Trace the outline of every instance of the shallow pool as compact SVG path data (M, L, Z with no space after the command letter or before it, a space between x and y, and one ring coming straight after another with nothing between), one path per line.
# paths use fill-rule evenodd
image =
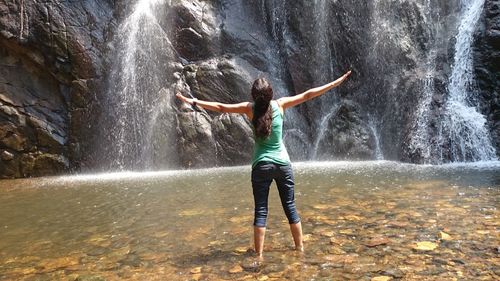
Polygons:
M500 162L437 166L423 166L381 161L377 162L335 162L294 164L297 206L302 219L305 238L305 254L297 254L292 249L293 244L275 187L270 193L270 214L265 246L265 262L258 267L252 265L252 240L253 204L249 166L189 171L176 171L141 173L125 173L0 181L0 280L284 280L491 280L500 280Z

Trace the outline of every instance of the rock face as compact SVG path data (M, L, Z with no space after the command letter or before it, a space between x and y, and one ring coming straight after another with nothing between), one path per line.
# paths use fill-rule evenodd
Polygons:
M492 137L493 143L496 148L497 154L500 158L500 77L500 1L491 0L485 2L484 10L484 14L479 27L476 33L476 42L474 52L475 74L477 78L477 83L480 93L481 112L487 117L488 123Z
M379 152L387 159L414 162L432 162L433 152L425 149L437 141L453 56L454 39L462 1L456 0L435 2L423 0L388 1L382 0L356 2L344 0L333 1L237 0L114 1L108 0L69 1L0 1L0 176L8 178L47 175L71 171L144 170L248 164L251 157L253 143L250 122L240 115L209 113L180 103L173 97L177 91L201 99L231 103L248 101L251 82L262 75L271 80L276 97L292 95L333 80L350 68L354 72L349 81L331 93L287 111L285 118L284 139L293 160L374 159ZM499 13L499 1L486 1L474 49L475 72L481 93L480 103L498 152L500 144L499 133ZM125 37L134 26L122 27L130 17L135 17L141 41L137 42ZM139 48L129 51L126 45L137 43ZM124 68L133 73L127 77Z
M0 1L0 149L3 157L0 163L0 177L20 177L56 174L78 167L82 157L80 153L85 147L87 139L92 136L90 125L92 121L90 110L98 92L99 77L103 74L103 55L102 45L107 39L108 28L113 19L113 8L111 1L90 1L73 2L47 1L41 3L30 1Z
M342 102L338 107L334 114L330 116L324 129L320 133L321 137L316 148L316 152L315 159L324 160L329 160L333 159L340 160L366 160L375 159L376 144L375 139L367 125L363 123L362 116L357 105L352 102Z

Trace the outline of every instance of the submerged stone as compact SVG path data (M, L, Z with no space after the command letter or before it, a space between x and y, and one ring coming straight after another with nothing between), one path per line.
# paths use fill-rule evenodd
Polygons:
M243 271L243 270L242 266L238 265L234 265L233 267L229 269L229 273L233 274L238 273L244 272Z
M382 245L385 245L389 243L390 241L387 237L379 236L380 237L375 237L366 242L365 245L368 247L374 247Z
M424 241L422 242L418 242L412 246L413 249L421 251L431 251L437 248L438 246L439 245L433 242L428 241Z
M440 239L445 241L449 241L453 240L451 236L447 233L442 231L440 233Z
M74 280L77 281L106 281L106 279L100 276L96 275L82 275L84 276L79 276Z
M190 270L191 275L192 274L196 274L201 273L202 269L202 267L196 267Z
M388 281L392 279L392 277L386 276L377 276L372 278L371 277L371 281Z

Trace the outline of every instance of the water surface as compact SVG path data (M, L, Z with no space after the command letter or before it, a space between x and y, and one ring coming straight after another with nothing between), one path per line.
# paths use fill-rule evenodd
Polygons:
M377 162L335 162L295 164L296 198L304 229L306 252L302 255L292 251L292 241L275 187L270 193L270 215L265 247L265 261L258 269L252 266L252 240L253 200L251 191L250 166L189 171L174 171L147 173L125 173L0 181L0 280L283 280L369 280L386 276L398 280L500 280L500 224L498 208L500 197L500 162L435 166L420 166L381 161Z

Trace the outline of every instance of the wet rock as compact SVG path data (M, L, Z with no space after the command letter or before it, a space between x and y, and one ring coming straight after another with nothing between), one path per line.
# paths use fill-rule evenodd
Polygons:
M385 245L389 243L390 241L387 237L379 236L371 239L365 243L365 246L370 247L374 247L382 245Z
M84 276L79 276L73 281L106 281L106 279L100 276L96 275L82 275Z
M207 45L202 35L197 32L191 28L183 28L178 31L177 36L177 42L180 53L184 56L192 60L199 59L205 56L205 58L208 51L206 49Z
M306 234L304 235L303 236L303 241L306 242L311 241L313 236L312 234Z
M217 156L217 163L220 165L240 165L249 163L251 159L253 150L253 133L250 126L251 126L246 118L241 115L229 114L223 114L213 119L212 128L218 153Z
M36 267L39 273L50 272L51 272L55 271L59 269L63 269L71 266L78 265L81 256L79 255L72 255L68 256L57 258L41 260L37 265Z
M230 270L229 268L229 273L234 274L243 272L243 267L239 265L234 265Z
M259 71L251 66L247 61L237 57L223 57L202 62L196 66L195 80L187 81L193 91L194 96L201 99L212 101L216 101L228 103L237 103L251 100L250 92L253 81L258 75Z
M393 268L385 270L384 270L380 272L382 274L386 276L391 276L395 278L401 278L405 275L403 271L401 269L397 268Z
M110 23L113 19L113 5L106 1L92 1L76 2L45 1L42 5L32 2L0 3L0 51L0 90L2 94L0 110L0 127L8 121L16 131L0 129L0 135L4 132L14 132L0 138L0 144L19 152L29 150L30 153L48 153L67 159L67 137L69 133L68 126L71 108L89 105L80 98L69 99L68 95L72 87L78 87L70 81L81 79L87 79L102 75L104 51L101 47L105 43L108 30L113 27ZM67 171L71 163L67 165L57 165L38 170L37 175L60 173L60 168ZM19 171L30 170L25 161L19 160ZM8 175L15 177L33 175L21 172ZM69 105L70 100L75 101L75 106Z
M430 276L434 276L439 275L447 271L443 268L439 266L432 267L428 268L422 271L418 272L419 275Z
M17 151L22 151L24 150L26 146L27 140L19 130L11 125L0 125L0 145L1 145L7 148Z
M335 114L332 114L330 119L326 125L328 129L324 134L318 145L318 150L317 155L322 159L370 159L374 158L375 148L375 141L367 126L359 115L359 107L351 102L343 102L338 108Z
M199 216L204 214L205 212L204 210L198 209L186 209L188 210L183 210L179 212L179 215L182 216Z
M354 263L358 258L358 255L356 254L348 254L346 255L335 255L325 256L325 259L333 263L337 263L350 264Z
M496 0L485 1L483 13L478 27L476 31L473 51L474 65L474 69L477 85L479 89L479 95L480 111L486 116L493 143L496 148L497 156L500 156L500 93L498 90L500 86L500 54L498 51L500 44L500 14L498 9L500 1Z
M101 256L107 253L108 252L107 248L101 247L94 247L85 253L90 256Z
M417 242L416 244L412 245L412 247L414 250L423 251L432 251L438 247L438 244L428 241L424 241L422 242Z
M197 274L201 273L202 269L202 267L196 267L190 270L191 275L192 274Z
M127 265L133 267L141 267L142 263L139 256L135 253L129 253L125 258L119 261L121 265Z
M449 241L453 240L451 236L447 233L442 231L440 233L440 239L445 241Z
M205 114L196 112L191 112L189 113L182 113L178 116L179 126L179 148L183 153L179 153L181 162L185 167L210 167L216 160L216 144L213 137L210 121L210 117Z
M63 156L55 154L41 154L36 156L35 156L33 165L31 170L24 170L24 173L32 176L55 175L60 174L64 172L69 168L69 164L67 159ZM28 164L27 167L31 167Z
M392 277L386 276L377 276L372 278L371 277L371 281L388 281L392 279Z
M250 251L248 250L252 250L251 248L242 246L243 247L238 247L235 249L234 250L235 253L240 254L246 253Z
M328 251L329 254L338 255L342 255L347 253L339 247L338 246L334 246L328 249Z
M10 160L14 159L14 154L11 153L11 152L4 150L1 154L1 159L4 161L10 161Z
M170 8L169 12L167 16L174 26L174 45L178 52L186 59L191 61L205 59L210 57L216 54L218 49L219 32L216 28L218 24L213 4L209 2L197 1L181 1Z
M91 95L91 90L88 83L89 79L76 79L78 80L73 80L71 83L71 88L70 92L71 104L72 108L85 108L87 107L89 102L90 102L89 95Z
M236 265L232 268L231 269L239 270L238 266L239 266L245 270L247 272L257 272L261 271L264 266L265 265L259 262L254 259L246 260L246 261L240 265Z

